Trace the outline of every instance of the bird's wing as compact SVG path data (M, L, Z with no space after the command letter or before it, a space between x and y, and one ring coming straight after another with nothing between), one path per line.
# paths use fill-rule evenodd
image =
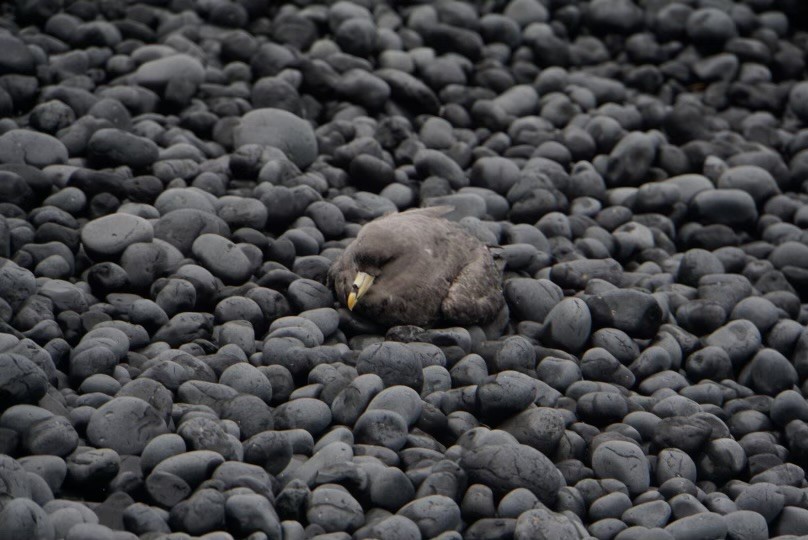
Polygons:
M445 320L461 324L475 324L493 319L504 305L504 298L502 292L502 274L486 247L481 247L453 281L447 294L441 304L441 311Z

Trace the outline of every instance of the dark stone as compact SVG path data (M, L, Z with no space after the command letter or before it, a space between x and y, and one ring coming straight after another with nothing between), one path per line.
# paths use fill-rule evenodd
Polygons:
M626 332L629 336L646 339L655 336L662 322L663 312L656 299L652 295L629 289L612 291L588 297L586 303L592 315L592 323L599 327L615 328Z

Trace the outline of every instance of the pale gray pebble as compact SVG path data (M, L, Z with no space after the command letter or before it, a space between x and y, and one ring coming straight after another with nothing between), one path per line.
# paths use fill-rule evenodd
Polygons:
M360 353L356 366L359 374L374 374L379 376L387 387L399 384L412 388L419 392L423 384L423 367L417 356L406 344L393 342L382 342L367 347Z
M206 204L204 209L197 208L190 206L186 207L187 201L181 201L177 207L173 208L169 206L160 210L161 217L153 224L155 237L164 240L178 249L186 256L190 255L194 241L202 234L216 234L229 237L231 231L226 222L215 214ZM162 193L167 193L172 190L168 190Z
M2 389L3 398L0 404L7 406L19 404L38 402L47 392L48 382L46 375L34 362L20 355L0 353L0 389Z
M623 530L615 536L615 540L639 540L643 539L656 540L673 540L675 537L669 532L659 527L652 527L634 526Z
M377 445L386 447L396 451L401 449L407 441L407 423L401 415L391 410L377 409L368 410L357 419L353 430L356 441L363 444Z
M537 280L526 278L515 278L506 281L504 289L507 301L512 315L522 320L529 320L539 322L543 322L554 306L563 299L562 289L550 281L541 279Z
M152 507L140 502L136 502L125 509L123 513L123 521L127 530L135 534L144 534L150 532L157 532L167 534L171 532L167 522L168 515L163 515L166 511Z
M533 538L543 538L580 537L580 533L574 522L568 517L564 515L547 509L540 508L530 510L521 514L517 520L514 535L514 540L527 540Z
M528 489L541 500L549 503L555 500L562 480L559 473L549 460L540 452L532 447L520 444L511 444L500 446L482 446L469 451L462 456L460 464L466 471L471 481L487 485L498 493L506 493L514 489L523 487Z
M152 438L147 444L142 452L140 461L141 469L145 474L151 471L155 466L166 458L184 453L187 449L185 441L178 435L174 433L165 433Z
M398 514L411 520L416 524L421 532L422 536L430 538L445 532L459 529L461 522L460 508L454 500L442 495L430 495L412 501L400 509Z
M764 517L767 522L771 523L782 511L785 505L785 499L779 487L766 481L746 486L735 498L735 502L739 510L752 511Z
M589 338L592 325L592 318L589 307L583 300L576 298L566 298L555 305L546 316L543 331L543 336L549 345L561 347L570 351L577 352L582 348Z
M130 397L118 397L101 406L91 417L87 429L87 437L94 444L102 448L110 448L122 454L140 454L151 439L156 436L167 432L166 424L153 407L141 399Z
M337 394L331 404L332 415L334 420L344 425L353 425L373 398L376 395L384 389L384 383L379 375L372 373L366 373L358 376Z
M184 439L188 447L192 450L210 450L215 451L228 459L237 459L241 450L240 443L237 448L228 435L217 421L212 419L199 416L187 418L181 422L177 429L177 433Z
M141 170L153 164L159 158L159 150L157 144L150 140L122 130L113 128L106 128L95 131L87 143L87 151L90 158L101 164L114 166L125 165L137 170Z
M33 130L11 129L0 136L0 160L5 163L21 163L41 168L51 165L65 164L68 160L68 151L65 145L57 138L44 133L39 133ZM19 148L30 148L28 152L22 153L17 150Z
M327 532L351 531L364 524L365 516L361 506L348 491L341 486L332 484L324 484L313 490L308 502L307 517L309 522L320 526Z
M286 433L271 431L263 431L252 436L243 442L244 452L244 458L246 462L259 465L269 472L274 474L278 473L284 469L291 459L293 450L290 440Z
M638 494L647 490L650 485L650 472L647 458L640 448L634 444L623 441L607 441L600 445L593 453L592 464L595 474L601 478L615 478L623 482L632 494Z
M68 476L72 482L89 489L104 487L117 475L120 469L121 459L118 453L108 448L102 448L76 452L67 458L67 466Z
M725 517L719 514L709 512L705 512L681 518L668 524L664 529L671 533L677 540L680 539L711 537L719 538L725 536L727 532L727 523Z
M734 226L743 226L752 224L758 219L758 214L753 197L745 191L730 188L703 191L695 195L691 203L692 207L699 217L706 222Z
M252 110L242 117L235 131L234 140L235 146L239 147L248 144L260 144L275 147L281 150L300 168L305 168L314 161L317 155L318 146L314 131L309 123L292 113L280 109L268 108Z
M276 423L279 429L287 429L302 428L310 432L314 436L321 434L331 423L332 418L331 411L328 405L318 399L303 397L304 398L294 399L283 404L276 408L273 414Z
M800 536L808 534L808 521L805 520L808 518L808 510L800 507L792 506L787 506L784 509L776 525L771 532L777 535L791 535Z
M414 425L418 420L421 414L422 408L422 402L419 394L409 387L400 385L384 389L375 396L373 398L367 406L366 411L377 410L387 410L392 411L400 415L405 421L408 426Z
M392 540L417 540L422 538L421 532L416 524L410 519L406 517L398 515L391 515L372 524L361 528L354 533L356 537L361 540L371 538L386 538Z
M247 280L254 270L253 263L248 256L240 246L221 236L214 234L203 234L194 241L190 251L198 258L204 267L227 283L240 284Z
M750 540L764 540L769 538L769 528L764 517L754 511L746 510L739 510L725 515L725 520L727 524L727 533L732 537L742 538Z
M39 475L47 484L52 492L59 492L67 474L67 465L64 459L57 456L45 455L21 457L18 461L26 471Z
M260 398L268 404L272 401L273 392L272 386L269 380L255 367L247 363L242 362L233 365L227 368L220 377L219 382L232 387L240 392L254 395Z
M506 370L498 373L493 381L483 383L478 385L476 398L479 404L480 413L485 417L493 418L506 417L524 410L528 408L530 404L535 402L538 394L538 388L530 377L519 372ZM480 367L481 373L485 367L484 362ZM476 355L465 358L480 358ZM452 378L454 382L456 378L453 374Z
M225 509L224 511L225 497L219 490L206 488L197 490L192 496L173 507L170 512L169 522L175 527L193 534L201 534L224 527Z
M55 533L53 525L44 510L32 500L25 498L17 498L7 502L0 513L0 533L2 537L14 540L20 540L32 538L47 540L55 538Z

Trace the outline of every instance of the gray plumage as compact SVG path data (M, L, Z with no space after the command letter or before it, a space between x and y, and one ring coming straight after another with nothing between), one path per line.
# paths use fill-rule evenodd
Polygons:
M505 305L502 289L502 272L495 262L489 249L459 226L442 217L450 208L436 207L410 210L382 217L365 225L355 239L329 269L329 278L339 300L346 305L357 273L364 272L374 277L373 283L354 308L357 313L384 326L408 324L427 327L439 322L460 325L481 324L492 320Z

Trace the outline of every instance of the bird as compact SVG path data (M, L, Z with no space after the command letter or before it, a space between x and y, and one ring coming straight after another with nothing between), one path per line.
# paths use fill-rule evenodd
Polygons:
M380 217L364 225L355 238L329 268L328 279L339 301L352 311L382 326L412 325L427 328L440 323L465 326L485 323L494 319L505 306L502 284L502 269L495 260L491 248L443 216L452 211L452 207L440 206L412 209Z

